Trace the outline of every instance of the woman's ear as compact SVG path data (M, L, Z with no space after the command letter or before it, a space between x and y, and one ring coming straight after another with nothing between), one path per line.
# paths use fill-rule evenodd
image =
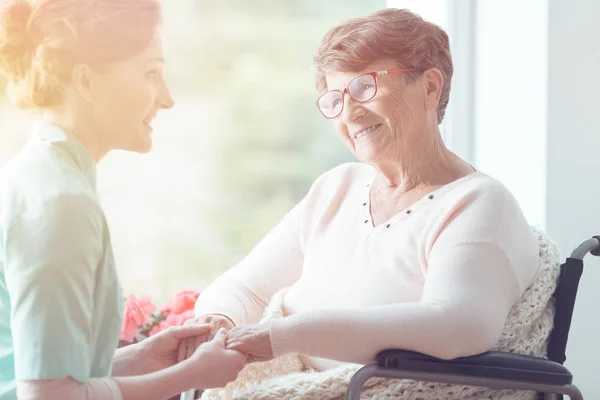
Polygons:
M71 75L72 83L74 89L81 97L87 101L91 101L93 88L93 72L89 66L85 64L79 64L74 67Z
M442 89L444 81L443 76L440 70L436 68L432 68L427 70L423 73L423 77L425 85L426 94L425 103L426 110L437 110Z

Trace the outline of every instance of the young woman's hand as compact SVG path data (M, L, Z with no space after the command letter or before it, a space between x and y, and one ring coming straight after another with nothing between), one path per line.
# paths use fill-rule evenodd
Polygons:
M193 338L206 336L210 332L210 327L207 323L203 325L174 326L160 332L139 343L139 364L144 366L144 373L151 373L171 366L178 363L178 350L180 343L184 342L189 338Z
M238 351L226 348L227 332L223 329L218 330L213 339L200 345L187 362L196 373L197 379L195 382L195 386L200 389L204 389L222 387L228 383L236 379L239 373L244 367L246 363L246 355Z

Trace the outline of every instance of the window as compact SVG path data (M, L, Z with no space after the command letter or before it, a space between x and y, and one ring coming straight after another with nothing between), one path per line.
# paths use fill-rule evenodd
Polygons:
M326 30L345 19L369 13L385 6L385 1L342 0L319 2L260 0L249 5L243 1L205 2L179 0L165 4L165 46L168 59L168 79L177 103L175 108L160 114L156 121L154 150L148 155L117 153L109 155L99 168L99 191L113 234L113 241L121 279L125 292L152 295L158 303L182 289L201 289L247 254L266 233L305 195L314 179L329 168L353 158L314 106L316 91L311 70L313 54Z
M445 0L411 1L392 1L334 0L322 2L261 0L251 3L240 0L214 2L179 0L164 4L168 80L177 103L174 109L160 113L155 121L154 148L151 153L142 155L120 152L110 153L98 166L98 192L110 225L120 279L126 293L150 294L158 304L182 289L202 289L219 274L239 261L306 193L316 177L334 166L355 159L335 135L329 122L322 117L314 106L316 94L311 68L313 56L326 30L350 17L362 16L387 6L408 8L445 28L450 23ZM0 107L0 165L21 146L27 136L27 119L4 101Z
M158 304L182 289L202 289L219 274L239 261L305 194L316 177L331 167L354 158L315 107L316 90L311 69L313 55L326 30L350 17L364 15L386 6L385 1L337 0L321 2L261 0L251 3L240 0L213 2L193 0L165 2L165 47L168 59L168 80L177 103L174 109L160 113L156 120L153 152L144 155L116 152L109 154L98 166L98 192L110 225L120 278L125 293L150 294ZM21 146L27 136L26 118L4 102L0 115L2 163Z

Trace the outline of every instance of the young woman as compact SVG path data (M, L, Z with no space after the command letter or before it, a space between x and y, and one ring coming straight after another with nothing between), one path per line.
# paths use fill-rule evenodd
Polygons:
M160 38L161 9L157 0L96 0L92 1L38 0L33 5L25 0L0 0L0 68L11 80L9 91L19 106L34 110L39 117L29 143L0 171L0 399L139 399L164 399L195 387L203 388L221 386L235 378L245 363L244 354L225 348L225 332L219 332L214 339L200 346L191 358L177 364L177 349L181 339L206 334L208 326L175 328L138 344L116 351L122 316L122 295L116 274L108 227L95 193L96 165L109 151L116 149L145 152L151 148L152 121L159 110L172 108L173 100L163 78L165 61Z

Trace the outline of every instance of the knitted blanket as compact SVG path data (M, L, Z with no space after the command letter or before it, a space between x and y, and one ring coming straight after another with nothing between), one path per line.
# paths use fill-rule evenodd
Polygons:
M202 395L201 400L344 400L349 380L362 365L348 364L323 371L305 370L296 354L289 354L267 362L248 364L235 381L220 389L207 390ZM535 229L540 245L541 268L533 283L525 292L509 313L501 338L493 350L512 352L540 357L545 357L550 334L553 326L554 308L552 296L556 287L559 271L559 254L555 245L540 231ZM493 399L515 400L534 399L536 395L530 391L503 390L398 379L371 378L364 384L361 399L409 400L456 399L466 400ZM274 318L282 318L281 306L285 290L274 296L262 319L263 324Z

